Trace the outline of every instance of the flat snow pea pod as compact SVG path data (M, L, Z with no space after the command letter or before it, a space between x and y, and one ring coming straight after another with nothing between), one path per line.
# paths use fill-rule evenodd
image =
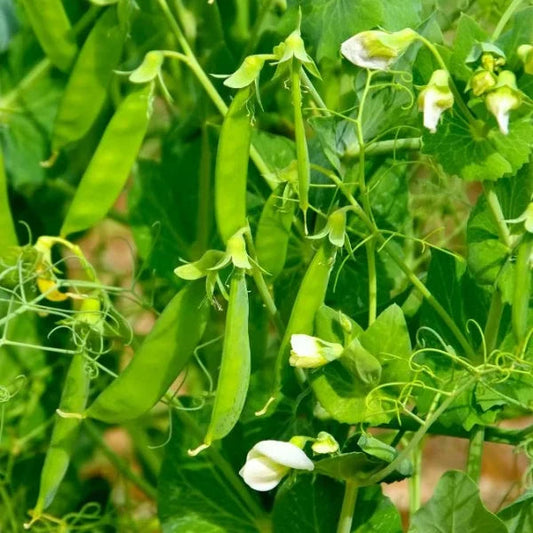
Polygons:
M4 165L3 153L0 146L0 254L5 252L6 248L17 245L18 243L11 212L9 204L8 193L7 178Z
M168 304L130 363L126 368L95 400L86 411L85 416L111 423L115 423L133 419L142 415L154 406L161 398L178 375L184 368L203 335L207 321L209 308L204 301L205 293L203 280L198 280L185 287Z
M81 413L85 409L89 391L90 377L85 366L85 357L83 353L74 355L68 370L60 402L59 412L55 422L50 443L41 473L39 492L36 505L33 512L33 520L37 520L44 510L51 504L66 473L76 441L81 419L77 417L63 417L60 413Z
M294 204L290 200L284 201L281 197L284 185L282 185L272 193L265 204L262 211L258 225L255 242L256 253L259 265L269 273L273 278L277 277L284 267L291 230L291 226L294 213Z
M300 62L294 58L291 67L291 91L294 115L295 135L298 173L298 188L299 204L304 216L305 222L307 210L309 206L310 168L310 163L305 132L305 125L302 110L302 103L301 82L300 78L302 66Z
M239 90L235 96L224 119L220 134L217 153L215 175L215 215L220 235L225 242L239 230L246 225L246 188L250 145L252 129L246 103L250 95L251 87L246 87Z
M105 216L119 195L127 179L138 153L147 128L151 111L152 89L152 83L136 88L122 101L108 125L88 167L82 178L69 209L60 232L62 236L89 228Z
M229 303L227 313L222 358L215 400L210 422L203 444L195 450L189 453L193 455L208 447L215 440L222 439L233 429L241 414L246 398L250 379L251 365L251 359L248 326L249 308L248 295L244 270L238 268L231 278Z
M276 377L274 393L278 392L282 382L283 372L287 365L290 349L290 339L293 334L303 334L312 335L316 313L324 301L328 285L330 274L334 264L336 253L336 247L332 246L326 239L316 252L303 278L294 303L285 333L281 343L276 363Z
M533 235L525 231L522 241L519 245L515 266L514 292L512 306L512 315L511 319L513 332L517 343L523 348L523 343L528 331L528 323L529 305L531 294L531 269L530 264L533 247Z
M74 38L71 24L65 11L61 0L22 0L26 14L39 43L52 64L63 71L67 71L70 67L78 51Z
M55 119L52 137L52 152L55 153L68 144L84 137L100 113L105 102L109 83L122 54L125 35L118 22L115 8L108 8L94 25L85 42L74 65L65 90Z

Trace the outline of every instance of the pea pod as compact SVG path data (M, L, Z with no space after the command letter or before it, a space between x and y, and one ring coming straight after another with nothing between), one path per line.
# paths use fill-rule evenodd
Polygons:
M220 135L217 153L215 176L215 215L220 235L225 242L239 230L246 225L246 190L248 163L252 129L246 103L250 95L251 87L246 87L239 90L235 96L224 119Z
M293 334L312 334L315 317L318 310L324 301L331 271L333 267L337 248L333 246L327 240L322 245L316 252L305 274L297 294L283 339L281 343L276 363L276 377L274 395L278 393L282 383L283 373L288 361L290 349L290 339Z
M525 232L521 243L519 244L515 268L515 275L514 290L511 321L513 331L516 341L521 349L528 330L528 315L531 292L531 277L530 260L533 247L533 237L530 233Z
M95 400L86 411L85 416L111 423L120 422L136 418L145 413L159 401L172 383L185 366L204 333L209 309L203 302L205 296L204 283L200 280L190 284L176 295L167 306L129 365Z
M255 242L256 253L259 264L264 269L274 278L278 276L284 267L291 230L291 226L294 212L293 203L290 201L284 201L280 198L281 190L277 189L270 196L264 206L261 215L258 225Z
M7 247L16 246L18 242L9 205L7 179L5 171L2 148L0 146L0 254L5 252Z
M300 62L294 58L291 67L291 92L294 116L296 149L298 173L298 188L299 204L304 216L304 221L309 206L310 164L307 143L305 133L305 127L302 110L302 104L301 81L300 77L302 67Z
M73 417L64 418L57 413L50 444L41 473L39 492L36 505L33 512L33 521L37 520L44 510L51 504L66 473L76 441L81 419ZM89 391L90 378L85 366L85 357L83 353L74 355L67 374L60 402L60 411L67 413L81 413L85 408Z
M108 86L115 69L121 57L124 39L124 35L118 22L115 8L109 8L96 23L87 38L82 48L74 66L61 101L54 124L52 139L52 152L55 153L70 143L78 140L85 136L101 111L106 99Z
M148 125L152 95L152 85L148 84L135 89L123 100L109 123L88 167L82 178L68 211L60 233L65 236L71 233L89 228L105 216L116 200L124 185L138 153Z
M233 429L241 414L246 398L249 384L251 367L251 360L248 327L249 305L247 288L244 271L239 268L231 279L230 296L227 313L222 358L214 406L211 418L203 444L190 454L195 454L209 446L215 440L222 439Z
M28 19L43 50L53 65L63 71L67 71L70 67L77 53L77 47L70 22L62 4L61 0L21 0Z

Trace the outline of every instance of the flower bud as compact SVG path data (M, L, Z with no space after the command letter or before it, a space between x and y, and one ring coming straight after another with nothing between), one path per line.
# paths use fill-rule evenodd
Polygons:
M356 65L365 68L379 70L388 70L392 64L409 46L417 38L417 32L407 27L406 29L392 33L376 30L366 31L356 34L342 43L341 48L342 55L351 62Z
M509 129L509 115L510 111L516 109L520 106L522 101L521 94L516 87L516 79L513 72L507 70L501 72L498 77L497 83L495 88L487 94L485 102L488 110L494 115L498 123L500 131L507 136Z
M331 213L326 224L323 229L316 234L307 238L314 239L319 239L327 236L331 244L337 247L342 248L344 245L346 237L346 208L342 208Z
M318 368L340 357L344 350L343 346L337 343L330 343L319 338L303 334L296 334L291 336L291 345L292 349L289 361L290 365L301 368Z
M130 82L139 84L146 83L155 79L160 73L164 58L164 53L161 51L150 51L145 56L141 65L130 74L129 79Z
M480 96L489 90L493 88L496 84L496 79L495 75L491 72L487 70L483 69L479 69L474 73L469 82L468 87L471 89L474 96Z
M524 64L524 72L528 74L533 74L533 45L525 44L518 47L517 51L518 55Z
M329 454L336 453L339 449L339 445L333 436L326 432L321 431L313 443L311 447L314 453L319 454Z
M453 106L454 98L448 84L448 73L444 70L441 69L434 71L428 84L421 92L418 98L418 106L420 111L423 111L423 121L424 125L431 133L435 133L440 118L443 112Z

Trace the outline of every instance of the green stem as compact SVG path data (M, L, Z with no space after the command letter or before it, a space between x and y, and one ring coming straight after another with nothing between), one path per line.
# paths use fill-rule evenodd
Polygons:
M458 396L475 382L475 378L471 378L462 385L458 387L442 402L438 408L434 409L430 409L430 413L423 425L420 426L407 446L398 454L394 460L381 470L372 475L365 481L365 485L371 485L380 482L395 470L404 460L410 456L413 451L419 444L421 440L435 421L439 419L440 417ZM432 404L436 405L440 398L441 394L437 393Z
M420 137L414 138L394 139L374 142L365 146L364 149L366 155L380 155L404 150L407 151L419 151L423 143ZM343 156L344 158L349 160L354 159L359 159L361 151L361 146L358 144L347 148Z
M500 325L503 309L503 307L500 290L496 286L492 295L491 302L484 331L486 355L488 356L495 349L497 341Z
M358 491L358 486L355 482L347 481L346 483L344 495L341 512L338 523L337 529L337 533L351 533L353 519Z
M511 236L497 195L492 182L485 181L483 185L485 197L493 219L497 227L498 235L503 244L511 251L512 245Z
M6 509L7 518L10 523L11 530L14 532L19 530L19 525L17 521L9 495L3 483L0 483L0 497L3 503L3 507Z
M96 426L90 421L86 419L84 425L91 439L100 447L104 454L123 476L129 480L142 490L147 496L155 500L157 497L157 490L143 478L134 473L129 467L126 461L119 457L105 442Z
M491 37L491 41L495 41L499 37L506 25L509 20L513 14L523 1L524 0L513 0L503 14L493 32Z
M336 184L347 199L363 222L373 234L376 241L405 274L410 281L419 291L448 327L461 346L465 353L471 361L476 361L478 357L471 345L450 316L423 283L409 267L395 250L389 246L388 240L383 237L374 223L367 215L364 210L350 192L345 185L335 174L328 172L327 176Z
M475 483L479 483L481 471L483 448L485 437L485 427L477 425L472 428L468 452L467 465L466 472Z
M368 70L364 89L360 101L356 123L357 136L359 147L359 161L358 165L359 175L359 184L362 200L364 210L369 220L373 222L373 218L369 195L366 183L365 168L365 157L366 149L363 128L363 115L365 103L370 90L372 77L372 72ZM369 300L368 315L368 325L370 326L375 320L377 316L377 280L375 250L375 239L372 238L366 242L365 246L367 258L368 282L368 296Z
M246 243L248 252L252 260L252 276L263 302L272 318L280 336L284 335L285 327L277 309L275 302L266 283L262 272L258 264L257 257L250 228L245 234Z
M413 475L408 479L409 497L409 512L411 518L420 507L421 503L421 476L422 454L422 445L417 445L412 453Z

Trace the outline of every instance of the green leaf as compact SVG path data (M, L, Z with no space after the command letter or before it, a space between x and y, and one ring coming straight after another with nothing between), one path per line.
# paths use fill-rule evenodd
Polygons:
M166 447L166 453L161 469L158 486L158 510L163 533L253 533L258 532L253 516L242 500L235 495L235 490L229 481L215 468L209 451L194 458L189 457L186 450L195 445L202 435L196 435L176 417L173 423L173 432L171 441ZM243 483L242 489L247 490Z
M299 475L294 479L289 479L282 485L276 495L273 511L273 533L335 533L342 500L343 488L342 484L329 478L322 476Z
M489 128L487 124L480 126L480 131L474 133L461 117L445 112L444 119L434 134L426 130L423 136L423 151L428 154L433 155L447 173L458 176L468 181L488 180L495 181L506 175L514 173L529 160L533 127L529 118L514 120L511 115L510 130L508 135L502 134L494 125Z
M442 476L431 499L420 509L413 516L409 533L466 533L507 533L507 529L502 521L495 515L487 510L480 499L478 486L464 473L459 471L449 471Z
M514 284L513 279L514 266L511 259L510 252L499 238L496 224L487 204L485 196L481 195L469 218L467 227L468 267L478 283L493 286L496 282L505 302L511 302ZM495 186L495 191L502 209L503 215L506 220L517 218L523 213L533 192L533 165L526 165L512 178L500 180Z
M366 331L359 336L359 340L363 347L376 357L382 365L382 371L381 384L393 381L408 381L410 373L408 359L412 352L410 339L406 321L401 308L394 303L383 311Z
M529 531L533 531L533 492L530 490L517 499L517 500L510 505L499 512L498 516L506 525L509 533L524 533Z
M476 43L488 40L488 37L486 33L473 18L463 13L460 18L457 26L456 35L453 46L453 53L450 59L450 69L453 76L466 82L470 77L472 73L472 69L464 62Z
M390 460L387 461L364 452L348 452L321 460L315 463L315 471L338 480L351 481L356 483L360 486L367 486L369 477L382 469L390 463L394 456L391 455ZM408 460L403 460L394 471L385 478L386 482L397 481L412 474L412 466Z
M354 513L354 519L352 525L352 533L401 533L403 529L400 513L388 497L382 494L382 490L380 486L373 486L369 487L364 487L359 489Z
M521 61L517 55L517 48L522 44L531 44L533 41L533 7L526 7L515 14L513 18L511 28L499 38L496 44L501 47L506 54L507 58L507 63L506 68L513 70L518 70L521 66Z

